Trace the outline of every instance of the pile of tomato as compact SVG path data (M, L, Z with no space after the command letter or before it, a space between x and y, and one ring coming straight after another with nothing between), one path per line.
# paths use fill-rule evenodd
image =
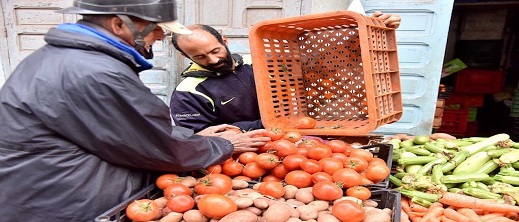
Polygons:
M283 181L299 188L311 186L319 181L340 182L344 188L377 183L386 179L390 172L385 161L376 157L368 150L353 148L350 144L338 139L326 141L318 137L304 137L299 133L294 131L288 132L273 128L265 134L273 140L255 152L245 152L227 160L223 163L209 167L205 170L209 173L221 173L238 179L268 181Z
M234 202L225 195L233 189L233 181L246 181L250 184L261 183L257 188L258 192L276 199L282 197L285 193L287 184L293 186L298 189L311 188L313 196L319 200L334 201L346 195L365 200L371 196L371 191L363 185L379 183L388 177L390 170L385 161L373 155L370 151L363 149L358 149L339 139L325 140L318 137L303 137L299 132L285 132L274 128L269 130L265 135L272 140L256 152L246 152L238 154L220 164L214 165L202 170L204 174L192 181L180 183L181 178L174 174L167 174L160 177L156 180L157 187L163 190L164 196L167 200L166 205L171 211L183 213L196 207L205 216L211 218L219 218L237 210ZM133 206L135 210L127 211L128 217L137 216L136 211L142 215L143 207L137 207ZM204 195L201 199L196 200L196 195ZM144 207L150 207L151 203L146 203Z

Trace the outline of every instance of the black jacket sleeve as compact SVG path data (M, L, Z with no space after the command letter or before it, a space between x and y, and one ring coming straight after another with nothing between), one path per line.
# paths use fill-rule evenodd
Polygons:
M237 122L230 124L236 126L243 130L248 131L258 129L262 129L264 128L262 124L261 120L258 120L254 121L243 121Z
M78 145L110 163L122 166L164 171L186 171L198 169L222 162L232 156L233 148L231 143L225 139L214 137L203 137L195 134L192 130L172 125L168 106L150 91L131 70L126 68L128 74L103 70L91 75L84 75L77 71L79 76L72 81L63 83L67 95L65 101L57 101L52 94L40 95L41 108L34 111L48 126L74 144Z

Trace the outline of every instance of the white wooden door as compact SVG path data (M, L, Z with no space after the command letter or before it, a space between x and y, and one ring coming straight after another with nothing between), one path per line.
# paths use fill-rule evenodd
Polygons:
M310 13L311 7L311 1L309 0L214 0L184 0L184 22L186 25L195 24L204 24L209 25L218 30L229 39L229 47L231 52L246 55L250 53L248 38L249 28L256 23L263 20L287 17ZM189 61L185 60L184 65L186 66Z
M452 10L454 0L362 0L367 15L379 10L385 13L399 14L402 18L401 26L396 31L401 82L404 106L404 112L402 117L398 122L380 127L375 132L385 134L407 133L412 135L431 134L440 78Z
M6 0L0 2L1 8L1 13L0 18L3 34L0 38L0 45L3 49L1 55L2 71L3 75L0 84L5 80L23 58L44 44L43 37L48 29L64 22L71 22L75 21L75 16L56 13L54 11L62 8L67 5L71 4L72 0L43 0L39 1L33 0Z

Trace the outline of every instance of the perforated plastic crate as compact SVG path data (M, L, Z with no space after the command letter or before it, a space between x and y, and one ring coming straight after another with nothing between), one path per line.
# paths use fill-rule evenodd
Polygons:
M504 79L504 72L496 70L470 69L460 70L457 74L456 79L455 91L462 93L495 93L500 92Z
M380 126L397 121L402 115L402 104L400 78L398 63L395 30L385 26L382 21L349 11L332 12L269 20L258 23L251 28L249 38L262 122L266 128L277 127L287 131L297 131L304 135L363 135L371 132ZM311 117L317 120L317 128L300 130L295 127L296 119L305 116Z
M482 107L484 103L484 94L466 93L452 93L445 101L446 106L447 105L457 105L459 104L461 108L478 107Z
M445 109L443 114L441 126L439 128L438 132L451 133L461 134L465 133L467 127L469 112L467 109L455 110L449 110Z

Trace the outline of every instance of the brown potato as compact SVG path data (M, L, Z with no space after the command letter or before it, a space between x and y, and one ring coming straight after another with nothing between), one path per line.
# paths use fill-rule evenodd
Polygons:
M186 211L183 215L183 219L187 222L205 222L209 221L209 218L208 218L204 215L198 210L188 210L190 211Z
M258 216L255 214L249 211L245 210L238 210L227 215L220 219L220 222L255 222L258 220Z
M302 220L318 219L318 213L317 209L313 206L307 205L303 205L296 208L299 212L300 213L299 218Z
M319 200L315 200L311 202L307 205L312 206L316 208L318 212L323 211L328 209L330 205L328 201Z
M284 203L274 203L273 205L269 206L267 210L264 211L263 216L267 222L284 222L290 218L290 208L292 208Z
M166 204L168 200L164 197L160 197L158 198L153 200L158 206L161 210L162 209L167 206L166 205Z
M195 178L192 176L185 176L187 177L183 177L180 181L180 183L187 186L191 188L195 186L197 182L196 178Z
M175 212L170 212L170 213L166 215L159 220L159 222L180 222L182 219L184 214Z
M234 180L233 178L232 183L232 189L237 190L248 188L249 184L247 181L241 180Z
M314 198L313 194L306 189L301 189L297 190L295 195L295 199L303 203L307 204L313 201L314 201L315 196Z
M295 186L291 185L286 185L285 187L284 185L285 191L285 193L283 197L286 199L294 199L295 197L296 191L299 189Z
M237 197L237 198L233 200L236 204L239 209L241 209L249 207L253 205L254 203L254 201L253 200L249 198Z

